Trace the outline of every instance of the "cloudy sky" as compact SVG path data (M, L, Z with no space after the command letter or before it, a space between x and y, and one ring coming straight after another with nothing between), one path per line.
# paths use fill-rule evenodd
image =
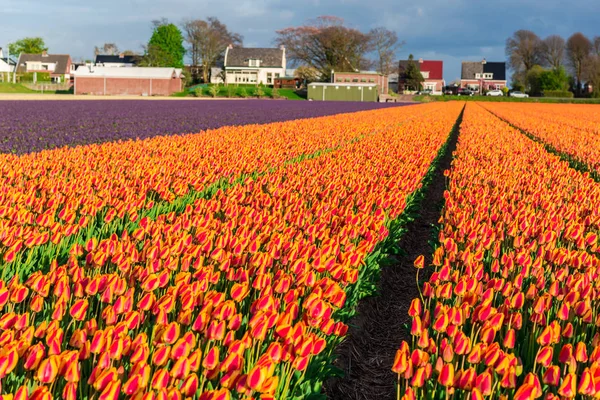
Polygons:
M243 34L246 47L271 46L275 30L289 26L301 24L308 19L321 15L335 15L344 18L349 25L364 30L379 26L394 30L406 44L397 55L405 60L410 52L417 58L444 60L444 78L449 82L459 77L461 60L504 60L504 45L506 38L517 29L531 29L543 37L553 33L567 36L578 30L589 36L600 35L600 27L597 23L598 11L598 0L570 0L567 8L562 0L514 0L492 1L469 0L279 0L67 0L0 0L0 46L5 47L9 43L25 36L43 36L51 53L67 53L76 58L91 58L94 46L113 41L122 49L140 50L151 34L151 20L164 17L175 23L180 23L187 18L219 17L232 30Z

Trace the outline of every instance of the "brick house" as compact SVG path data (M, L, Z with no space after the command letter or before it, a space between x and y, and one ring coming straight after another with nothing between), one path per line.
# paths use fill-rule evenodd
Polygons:
M183 90L182 83L182 69L168 68L138 67L132 68L97 67L79 67L74 75L74 94L81 94L104 95L133 95L152 96L156 95L167 96Z
M462 62L460 88L467 88L481 93L484 91L495 89L501 89L507 86L506 73L506 62L490 62L483 59L482 61L470 62Z
M284 45L277 48L248 48L236 47L230 45L226 48L224 59L225 84L258 84L273 85L276 78L282 77L286 75L286 53Z
M48 73L53 81L59 81L63 79L67 81L69 80L71 75L74 71L74 68L70 55L53 54L49 54L45 51L40 54L31 54L21 53L17 62L17 73L31 73L35 72L40 73Z
M445 81L443 77L443 61L439 60L426 60L420 59L418 60L413 60L419 70L423 76L424 80L422 84L422 89L426 90L430 90L434 93L442 93L445 85ZM398 86L398 92L406 90L406 70L410 60L401 60L399 63Z
M358 72L334 72L333 77L333 83L375 83L378 88L378 93L387 95L389 91L388 77L382 74L372 71L362 71Z

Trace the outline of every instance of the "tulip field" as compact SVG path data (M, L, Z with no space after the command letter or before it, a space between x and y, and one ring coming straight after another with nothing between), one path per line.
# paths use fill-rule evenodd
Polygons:
M466 105L452 167L446 173L448 182L439 238L431 266L426 266L422 255L414 263L418 270L432 268L430 276L421 286L421 295L410 304L410 338L399 346L392 369L397 376L397 398L522 399L597 398L600 394L600 325L598 295L600 256L598 234L600 227L600 185L587 173L571 168L568 160L574 158L594 172L597 168L598 128L600 117L596 107L490 103ZM547 144L562 154L547 152Z
M90 399L306 400L324 398L343 340L360 333L351 323L363 298L377 295L377 279L393 258L390 250L408 230L407 221L417 218L424 194L434 175L446 180L443 204L431 254L420 255L405 275L419 291L406 305L411 320L380 377L394 399L547 399L600 397L600 245L597 238L600 232L600 113L596 106L441 102L400 107L387 107L293 106L288 117L265 113L250 124L203 121L194 134L189 126L171 131L160 117L137 123L135 112L153 114L155 105L120 114L121 128L104 123L87 137L81 137L86 125L73 117L40 130L38 145L35 134L43 119L17 123L19 116L0 116L0 131L5 137L0 160L0 400ZM81 111L91 116L110 106L91 103ZM248 123L259 106L240 106ZM453 156L448 170L438 166L442 155ZM100 131L114 129L114 140ZM57 145L47 150L48 137Z
M17 155L0 155L2 175L0 249L2 269L0 284L0 377L2 398L163 399L196 398L205 399L302 398L319 393L335 347L347 331L347 319L377 272L380 249L445 144L463 106L459 104L391 108L269 124L226 127L191 135L161 136L145 140L97 144Z

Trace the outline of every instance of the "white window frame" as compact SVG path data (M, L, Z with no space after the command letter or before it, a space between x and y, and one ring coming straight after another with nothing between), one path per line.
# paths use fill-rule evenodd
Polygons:
M493 79L493 73L484 73L484 79Z
M481 79L482 74L480 73L476 73L475 75L475 79Z
M256 59L249 59L248 62L249 67L260 67L260 60Z

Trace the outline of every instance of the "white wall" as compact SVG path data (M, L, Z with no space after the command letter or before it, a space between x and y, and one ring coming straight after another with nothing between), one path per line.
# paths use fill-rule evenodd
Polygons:
M285 72L286 72L285 68L260 68L259 70L258 77L258 81L259 85L261 83L267 85L267 73L272 73L272 75L274 81L275 75L273 74L278 73L280 77L281 77L285 76ZM274 82L269 83L272 85Z
M5 62L2 60L0 60L0 72L13 72L11 67Z

